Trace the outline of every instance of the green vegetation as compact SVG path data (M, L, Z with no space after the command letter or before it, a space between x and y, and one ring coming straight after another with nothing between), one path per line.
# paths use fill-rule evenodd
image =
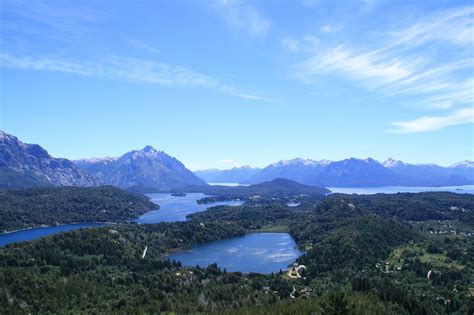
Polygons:
M193 186L172 190L172 192L200 192L208 195L212 195L212 197L205 197L198 202L203 203L211 203L217 201L240 199L262 201L273 201L278 200L282 201L287 199L298 200L298 198L304 199L308 197L323 199L327 193L330 193L330 191L322 187L309 186L298 183L291 180L280 178L258 184L247 186Z
M474 195L427 193L365 196L332 195L323 201L318 197L307 196L298 207L287 207L281 198L261 204L251 201L239 207L217 207L191 215L189 221L148 225L127 224L64 233L21 244L12 244L0 250L0 314L35 313L152 313L173 311L179 313L211 312L229 314L307 314L311 313L334 314L470 314L474 313L474 228L470 220ZM163 259L167 253L183 246L231 237L258 230L287 230L307 252L296 261L306 267L299 272L301 278L289 278L285 272L266 275L227 272L214 265L204 268L191 268ZM146 257L141 259L146 246Z
M0 231L6 231L20 229L42 225L51 225L78 222L123 222L136 217L152 209L157 209L158 205L151 203L147 197L131 194L110 186L101 187L62 187L34 188L23 190L0 191L0 211L1 215L0 226Z

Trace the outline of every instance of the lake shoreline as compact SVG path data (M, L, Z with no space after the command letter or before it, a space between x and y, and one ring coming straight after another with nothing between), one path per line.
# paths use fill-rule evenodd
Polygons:
M117 222L103 221L105 222L97 221L89 221L85 222L80 222L62 223L54 225L43 225L31 226L26 228L14 230L4 231L0 232L0 236L19 232L23 232L34 229L49 228L65 226L69 225L88 224L113 225L131 223L131 221L123 222Z
M176 261L181 263L183 267L192 267L199 266L203 268L212 264L216 264L220 268L232 272L269 274L285 270L307 251L300 248L290 233L286 232L260 232L248 231L244 234L222 239L175 248L162 255L162 258Z
M147 196L158 206L154 209L148 210L141 214L125 220L113 221L99 221L61 222L55 225L39 224L17 229L2 231L0 234L0 248L9 244L31 241L47 236L83 228L95 228L108 225L111 226L121 224L156 224L162 222L174 222L187 220L187 215L198 211L204 211L213 206L212 204L200 205L196 201L204 196L204 194L194 194L190 193L183 197L179 197L173 196L169 193L148 194ZM217 202L215 206L226 204L235 202ZM76 227L74 225L82 225L90 225L92 226ZM30 234L32 237L26 237L21 234ZM182 213L183 209L186 212L191 209L190 213ZM55 230L48 234L47 229ZM68 229L61 229L61 227L71 227ZM188 203L184 203L187 199ZM171 213L172 217L168 217Z

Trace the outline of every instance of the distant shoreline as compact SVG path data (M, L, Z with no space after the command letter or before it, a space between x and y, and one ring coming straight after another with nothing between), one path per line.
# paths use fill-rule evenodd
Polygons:
M26 228L13 230L3 231L0 234L0 236L20 232L29 231L27 230L46 228L59 227L69 225L90 224L112 225L115 225L123 223L129 223L127 222L108 222L110 221L104 222L99 222L95 221L97 222L79 222L63 223L55 225L44 225L31 226Z

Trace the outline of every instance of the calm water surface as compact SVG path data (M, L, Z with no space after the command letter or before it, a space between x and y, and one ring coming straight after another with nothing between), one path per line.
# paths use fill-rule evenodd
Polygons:
M76 224L71 224L55 226L35 228L29 229L13 232L8 233L0 234L0 248L8 244L13 243L28 241L56 233L74 230L82 228L99 227L105 225L101 223L78 223Z
M179 261L186 266L194 266L198 265L202 267L217 263L219 267L224 268L228 271L238 271L246 273L251 272L265 273L278 272L280 269L285 270L289 264L293 263L303 252L296 248L296 243L288 233L252 233L244 236L207 243L194 246L168 256L169 259Z
M219 202L202 205L198 205L196 201L206 195L199 193L188 194L183 197L175 197L168 194L163 194L149 194L148 196L155 202L159 204L161 208L158 210L149 211L134 221L145 224L152 223L180 221L186 220L186 215L196 212L203 211L210 207L218 205L239 205L243 203L239 201ZM28 241L49 235L81 228L87 228L103 226L105 224L97 223L79 223L77 224L70 224L55 226L28 229L15 232L0 234L0 247L12 243Z
M351 188L335 187L326 187L334 193L357 194L372 194L381 193L392 194L401 192L416 193L420 192L439 191L444 191L463 194L474 194L474 185L465 185L461 186L452 186L430 187L414 187L396 186L374 187Z
M152 201L160 205L160 209L149 211L134 221L143 224L165 222L186 221L186 216L192 213L204 211L208 208L219 205L237 206L242 204L242 201L226 201L207 204L198 204L197 200L207 196L202 193L189 193L182 197L171 196L170 194L160 193L153 194L148 194Z

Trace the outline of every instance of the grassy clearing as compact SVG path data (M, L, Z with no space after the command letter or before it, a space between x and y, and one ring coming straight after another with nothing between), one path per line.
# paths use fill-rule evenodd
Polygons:
M426 249L428 244L407 244L398 247L394 249L389 257L388 261L391 265L395 265L399 266L403 265L404 260L403 257L405 255L413 257L417 257L424 263L430 264L436 268L440 268L444 267L446 268L462 270L464 266L450 260L446 255L446 253L438 253L436 254L428 253Z

